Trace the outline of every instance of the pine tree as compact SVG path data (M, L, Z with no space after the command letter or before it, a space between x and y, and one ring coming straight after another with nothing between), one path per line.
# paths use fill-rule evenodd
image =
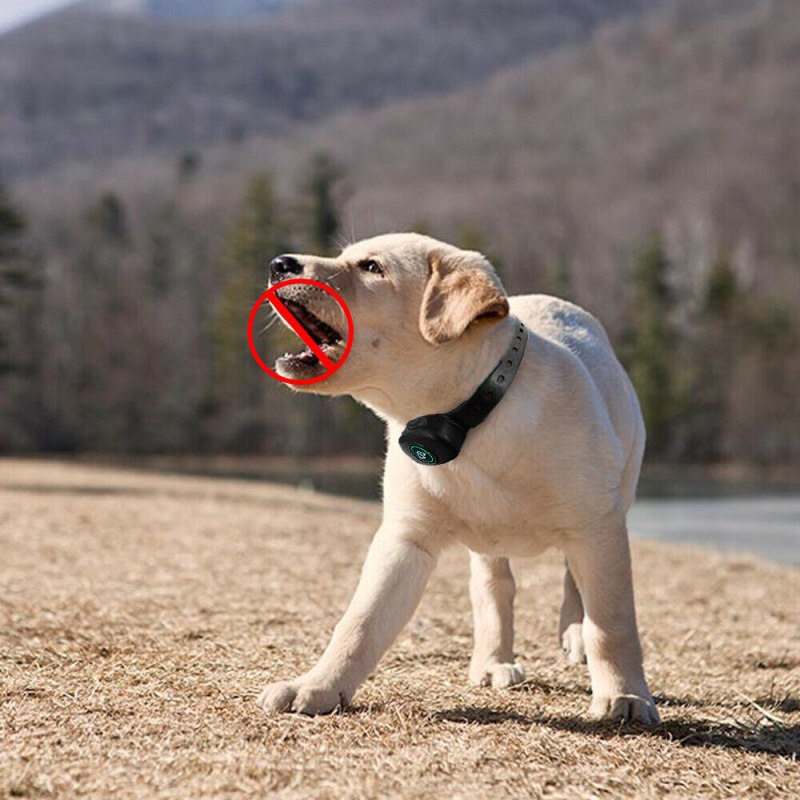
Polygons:
M303 188L304 217L307 225L309 245L312 251L320 255L332 255L337 249L337 238L341 230L341 221L335 194L344 174L342 169L327 153L317 153L312 159Z
M692 414L689 427L688 456L695 461L717 461L725 457L724 441L738 342L741 336L740 291L728 248L720 247L708 273L703 290L693 346L695 369L692 382Z
M218 308L213 323L213 358L212 381L207 402L210 407L222 412L229 421L227 433L222 434L223 445L235 449L256 449L262 444L265 416L263 405L267 379L252 360L247 343L246 324L251 307L266 286L268 265L271 258L290 249L288 224L278 202L271 177L259 173L249 182L240 213L227 239L218 268L221 279Z
M126 210L122 200L113 192L105 192L87 212L86 217L89 227L95 231L101 238L112 244L121 245L127 242L129 236Z
M27 289L30 278L28 266L22 256L22 242L25 229L25 220L8 196L4 186L0 183L0 311L4 312L0 320L0 374L10 372L19 368L17 361L19 354L13 350L11 327L15 324L12 315L19 301L19 292Z
M31 448L37 446L40 436L41 350L43 273L41 261L32 253L28 242L25 218L9 197L4 186L0 183L0 449Z
M131 451L138 449L144 436L144 416L149 403L141 378L149 359L143 351L141 332L141 295L133 274L134 245L124 201L116 193L109 191L99 196L83 213L83 227L78 232L79 244L69 278L73 291L81 302L61 308L62 318L58 323L70 330L69 349L60 350L57 366L63 385L68 387L73 397L67 409L57 409L63 425L61 436L86 449Z
M675 382L674 365L678 341L671 319L674 301L668 281L671 266L660 240L656 237L641 252L632 274L633 293L632 320L625 360L638 395L647 430L649 451L651 455L664 455L670 442L672 427L677 415L678 400Z
M26 227L25 220L21 213L13 204L4 185L0 182L0 258L5 262L19 253L21 245L21 239Z
M728 317L733 311L739 296L739 290L737 278L732 265L729 250L724 247L719 249L708 275L704 292L703 305L704 312L719 317Z

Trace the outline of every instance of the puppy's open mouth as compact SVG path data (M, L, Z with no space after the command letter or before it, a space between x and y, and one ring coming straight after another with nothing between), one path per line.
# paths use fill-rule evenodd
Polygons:
M341 334L330 325L319 318L300 302L283 297L279 298L326 358L331 362L336 362L343 352L344 344ZM277 359L276 366L279 372L283 374L290 373L294 375L301 374L305 377L312 377L327 370L328 366L323 363L311 347L307 346L301 352L292 354L287 353Z

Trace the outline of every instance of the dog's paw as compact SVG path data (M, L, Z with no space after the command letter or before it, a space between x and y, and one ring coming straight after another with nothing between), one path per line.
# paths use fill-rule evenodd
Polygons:
M523 682L525 678L525 672L523 667L516 663L491 663L471 668L469 678L471 684L479 686L490 686L494 688L506 688Z
M590 708L590 716L596 719L619 720L641 723L645 725L658 725L661 721L656 707L651 697L633 694L623 695L600 695L593 697Z
M583 639L582 627L581 623L572 623L563 632L561 636L561 643L569 661L574 664L581 664L586 663L586 654Z
M256 701L258 706L268 713L288 711L308 715L326 714L345 707L349 702L350 698L346 692L327 683L300 678L291 682L278 682L267 685Z

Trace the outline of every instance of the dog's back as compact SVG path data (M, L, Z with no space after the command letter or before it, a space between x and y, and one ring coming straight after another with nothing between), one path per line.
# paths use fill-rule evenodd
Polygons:
M645 444L645 429L637 397L627 374L615 355L605 330L597 319L579 306L559 298L540 294L511 297L510 302L511 312L525 323L533 333L563 348L581 364L597 393L612 428L626 457L626 461L621 483L622 492L626 508L633 502Z

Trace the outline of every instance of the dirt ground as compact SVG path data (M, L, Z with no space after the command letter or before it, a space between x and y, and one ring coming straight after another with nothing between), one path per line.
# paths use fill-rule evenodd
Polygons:
M665 723L654 730L587 722L588 675L562 658L556 635L561 576L559 554L517 564L517 649L530 678L520 689L504 691L469 687L466 678L471 636L465 553L454 550L443 557L416 617L346 712L322 718L262 715L252 702L265 682L294 675L308 666L323 647L355 584L364 552L380 515L376 505L252 482L191 478L41 461L0 460L0 797L78 797L183 798L217 797L338 798L635 797L800 798L800 570L650 542L634 544L637 598L647 671Z

